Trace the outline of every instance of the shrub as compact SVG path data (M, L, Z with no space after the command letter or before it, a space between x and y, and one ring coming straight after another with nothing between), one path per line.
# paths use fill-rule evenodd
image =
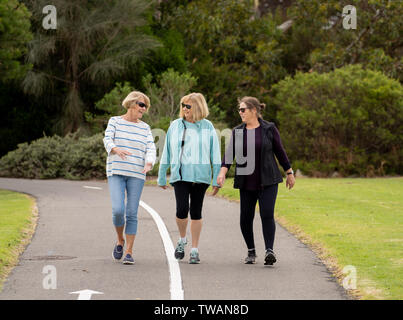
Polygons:
M357 64L341 68L329 73L319 74L315 72L309 73L297 73L294 78L288 77L273 87L274 93L274 102L279 109L278 117L282 139L291 160L298 160L301 170L311 174L317 171L328 174L337 171L344 175L370 175L399 174L403 173L403 90L401 85L398 81L389 78L380 72L364 69Z
M106 158L107 154L103 144L103 134L100 133L93 136L81 138L74 143L69 144L65 154L65 168L64 177L68 179L106 179Z
M17 149L9 153L0 159L0 176L8 177L38 179L57 178L78 179L101 178L105 178L106 154L102 140L102 134L98 134L91 137L82 137L78 138L78 133L68 135L63 138L56 135L52 137L44 137L34 141L29 144L25 143L19 144Z

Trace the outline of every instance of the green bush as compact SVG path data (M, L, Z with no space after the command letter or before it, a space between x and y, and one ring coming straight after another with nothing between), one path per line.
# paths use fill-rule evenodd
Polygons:
M103 135L99 134L89 137L78 137L78 133L68 135L63 138L56 135L52 137L44 137L34 141L29 144L25 143L19 144L17 149L9 153L0 159L0 176L8 177L38 179L59 178L76 179L105 178L106 154L103 144Z
M288 77L273 87L274 101L279 110L278 117L282 139L291 160L297 162L303 172L309 174L321 173L330 174L335 171L343 175L366 175L403 174L403 87L398 81L389 78L380 72L363 69L359 64L341 68L329 73L319 74L315 72L309 73L297 73L294 78Z
M103 140L104 134L100 133L93 136L80 138L74 143L69 144L65 154L65 166L64 177L68 179L106 179L106 158L107 154L104 147Z

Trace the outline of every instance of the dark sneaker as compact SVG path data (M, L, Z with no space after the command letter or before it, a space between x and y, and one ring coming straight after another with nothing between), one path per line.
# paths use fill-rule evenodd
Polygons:
M182 242L180 238L177 243L177 245L175 251L175 258L179 260L180 260L184 258L184 248L187 243L188 242Z
M125 245L120 245L118 244L114 247L112 255L114 260L118 261L121 260L121 259L123 255L123 246Z
M248 255L245 259L245 264L255 264L256 260L256 256L257 258L255 251L248 251Z
M198 264L200 263L199 254L197 251L191 251L190 255L189 264Z
M126 254L125 258L123 260L123 264L129 265L133 265L135 263L133 258L130 254Z
M267 251L266 249L265 260L264 265L272 265L277 261L276 258L275 254L274 254L273 250L269 249Z

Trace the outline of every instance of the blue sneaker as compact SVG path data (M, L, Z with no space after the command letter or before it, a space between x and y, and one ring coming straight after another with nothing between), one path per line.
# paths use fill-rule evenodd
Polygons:
M187 243L188 242L182 242L182 241L180 238L177 243L177 245L175 251L175 257L178 261L179 260L183 259L185 254L184 252L184 248Z
M199 254L198 251L191 251L190 254L189 264L199 264L200 262Z
M126 254L125 258L123 260L123 264L129 265L133 265L135 263L133 258L130 254Z
M122 245L116 244L113 250L113 251L112 255L113 259L117 261L121 260L121 259L123 255L123 248L124 244Z

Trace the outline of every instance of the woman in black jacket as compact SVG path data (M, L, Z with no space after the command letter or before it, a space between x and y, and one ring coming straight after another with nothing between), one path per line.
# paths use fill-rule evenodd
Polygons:
M268 122L262 119L261 112L266 106L255 97L243 97L239 102L239 112L243 123L233 130L231 139L223 160L221 169L216 182L222 187L226 175L235 157L236 161L236 169L234 181L234 188L240 189L240 224L242 233L248 249L248 255L245 260L246 265L255 263L256 255L253 232L253 223L255 212L256 202L259 201L260 213L266 250L265 257L265 265L271 265L277 261L273 248L275 233L274 208L278 189L278 183L284 181L275 160L275 156L287 174L286 185L290 190L295 184L294 174L285 151L282 145L278 130L272 122Z

